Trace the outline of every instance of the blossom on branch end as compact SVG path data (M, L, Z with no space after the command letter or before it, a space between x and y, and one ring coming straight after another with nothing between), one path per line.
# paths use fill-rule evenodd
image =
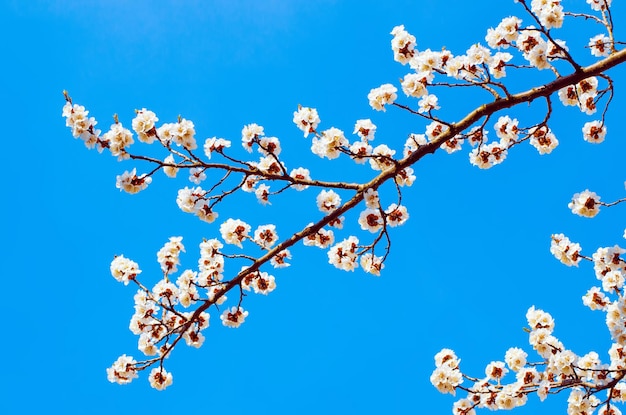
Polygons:
M594 192L587 190L584 191L579 193L574 194L571 201L568 205L572 212L580 216L591 218L595 216L599 213L599 205L600 197Z
M128 384L134 379L138 377L136 370L135 364L137 363L132 357L124 354L117 359L110 368L107 368L107 376L109 381L113 383L124 384Z

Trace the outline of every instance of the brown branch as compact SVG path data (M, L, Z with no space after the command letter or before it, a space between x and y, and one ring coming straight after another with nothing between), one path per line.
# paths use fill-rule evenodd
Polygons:
M568 75L560 77L550 83L482 105L457 122L449 125L449 128L433 141L420 147L405 158L397 162L394 168L386 170L370 181L359 186L357 193L340 207L313 225L309 226L294 234L288 239L277 245L257 260L250 266L226 283L224 289L217 293L211 301L207 301L196 309L189 321L187 328L202 312L206 310L222 296L231 289L239 285L246 275L257 270L279 252L292 246L306 237L317 232L334 220L353 208L363 200L365 191L370 188L377 188L383 183L396 176L401 170L414 164L426 155L433 153L440 148L441 144L468 128L483 117L489 116L497 112L517 105L521 103L529 103L538 98L550 96L566 86L575 84L589 77L598 75L626 61L626 49Z
M315 187L330 188L335 188L349 190L359 190L360 184L340 182L328 182L320 180L315 180L297 179L280 174L265 173L257 169L248 169L221 163L207 163L200 161L190 164L178 164L167 163L155 158L141 155L129 154L130 159L141 160L160 165L162 167L174 167L183 169L187 169L197 167L201 167L207 169L215 169L241 173L247 175L254 175L263 177L264 180L281 181L286 181L294 185L299 185Z
M241 284L246 275L257 272L261 266L270 261L275 255L320 230L337 219L360 203L364 197L364 192L371 188L376 189L382 184L395 177L402 170L414 164L427 155L436 152L444 142L467 129L482 118L488 118L499 111L516 106L521 103L529 103L539 98L544 98L549 101L550 96L566 86L575 84L589 77L598 75L626 61L626 50L622 50L589 66L579 69L567 76L562 76L547 84L516 94L501 98L480 106L456 123L446 124L448 127L443 133L430 143L420 146L405 158L395 162L392 168L385 170L368 182L363 184L328 183L317 181L293 180L293 184L305 184L313 186L341 188L356 190L356 194L341 206L314 224L306 227L274 247L253 262L251 266L241 271L233 278L224 284L223 289L216 293L211 300L205 300L194 312L190 318L177 329L177 336L163 355L169 354L185 333L198 319L200 315L214 304L227 292L236 287L241 288ZM290 177L282 175L274 175L223 164L208 164L197 160L197 163L184 165L185 167L200 166L207 168L223 169L232 172L260 175L269 180L283 180L291 181ZM144 160L161 165L165 164L159 160L141 156L131 156L131 158ZM144 369L158 360L162 361L163 356L159 359L151 359L138 370Z

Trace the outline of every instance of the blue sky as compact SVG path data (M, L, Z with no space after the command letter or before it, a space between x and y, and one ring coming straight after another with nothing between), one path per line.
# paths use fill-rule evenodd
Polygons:
M525 311L533 304L552 313L556 320L556 335L579 355L594 348L605 361L610 343L602 314L586 310L579 298L596 282L590 265L568 270L549 253L550 234L563 232L580 243L588 256L599 246L623 245L624 208L604 209L593 221L572 215L566 205L573 194L589 187L608 202L624 196L624 140L619 132L626 94L623 68L612 71L617 93L607 118L609 136L601 146L584 143L580 129L589 118L570 108L555 108L552 126L561 144L550 156L540 156L528 145L513 149L506 163L484 172L469 165L466 152L428 156L415 167L417 182L403 194L411 216L407 225L392 230L392 253L381 278L334 270L322 251L297 246L291 268L275 273L278 289L267 297L249 296L243 306L251 313L238 331L222 327L215 312L205 345L199 350L180 347L165 365L174 375L174 385L162 393L149 388L145 372L129 386L109 384L104 370L123 352L139 358L135 337L127 328L132 311L134 289L118 284L109 274L110 259L122 253L139 263L150 286L160 278L156 252L170 236L181 235L188 252L182 256L182 268L195 266L201 239L217 236L219 222L209 225L181 212L175 204L176 190L190 183L183 177L174 182L159 173L147 191L132 196L115 189L115 176L135 165L87 150L66 128L61 113L64 88L107 129L115 112L128 127L137 107L154 110L162 122L173 122L179 114L195 123L199 139L219 135L238 144L242 126L253 122L264 126L267 134L280 137L289 166L305 165L323 177L364 180L372 176L366 167L317 160L290 119L298 104L318 108L324 128L335 126L351 133L355 120L370 117L378 126L376 144L385 143L400 151L408 132L424 132L424 123L395 109L379 114L368 108L367 92L382 83L396 83L409 70L392 60L389 31L400 23L417 37L418 47L463 52L503 18L520 11L513 2L418 1L212 1L208 2L32 1L0 1L3 109L6 171L2 226L6 239L2 252L6 298L0 304L5 324L2 344L4 376L0 377L0 412L5 414L53 412L68 414L184 410L234 414L341 413L450 413L453 398L439 394L429 383L434 354L445 346L455 349L465 371L481 377L487 362L502 359L509 346L529 348L523 328ZM241 217L255 224L275 222L282 237L318 218L312 191L297 198L282 197L266 208L244 195L219 217ZM442 113L456 120L470 105L488 97L441 95ZM562 30L571 48L585 43L599 28ZM544 412L565 411L564 395L541 405ZM613 18L619 23L626 10L616 3ZM519 414L536 413L535 398ZM586 9L583 1L563 1L564 5ZM622 26L617 28L617 39L624 39ZM582 62L591 62L584 50Z

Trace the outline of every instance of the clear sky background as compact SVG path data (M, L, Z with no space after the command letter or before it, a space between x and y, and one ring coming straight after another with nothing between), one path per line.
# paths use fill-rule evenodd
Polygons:
M509 346L528 349L524 314L533 304L556 317L556 335L579 355L595 349L606 362L610 341L603 314L585 309L580 298L596 281L590 265L568 270L549 254L550 234L563 232L583 245L583 253L591 255L597 247L623 244L624 208L605 209L593 220L572 215L566 205L574 193L590 188L608 202L624 196L624 139L622 127L626 93L624 67L612 71L617 93L607 119L609 134L604 144L595 146L582 141L581 126L593 118L557 104L551 125L561 144L550 156L540 156L529 144L513 149L505 163L485 172L470 166L466 153L431 155L415 166L417 181L403 195L411 216L407 225L392 230L392 254L381 277L339 271L328 265L325 251L297 246L291 267L274 273L279 288L267 297L250 295L243 305L251 313L240 330L225 329L214 312L204 347L198 350L180 346L166 363L175 383L163 393L150 389L145 372L129 386L108 383L105 370L121 353L142 357L128 328L135 289L118 284L109 274L110 260L118 253L138 261L148 286L161 278L155 253L170 236L181 235L188 251L182 257L182 269L196 267L200 240L217 236L219 222L206 225L176 208L176 189L190 184L183 173L175 182L158 173L147 191L132 196L115 189L115 176L138 165L86 150L65 126L61 113L64 88L107 129L115 112L128 127L137 107L154 110L162 122L174 122L179 114L195 123L198 141L214 136L228 138L239 148L241 127L254 121L282 140L287 167L307 166L319 177L367 181L372 175L368 167L322 161L307 152L310 144L290 120L298 104L318 108L324 129L335 126L351 134L355 120L369 117L379 126L375 144L385 143L399 152L409 132L423 133L424 123L394 108L380 114L368 108L368 90L388 81L395 84L409 70L392 60L389 31L401 23L417 37L418 47L462 53L505 17L522 11L511 1L212 1L155 1L0 1L2 138L5 167L0 222L5 237L1 253L5 288L0 310L3 317L0 413L110 414L193 411L228 414L365 414L450 413L454 397L439 394L429 383L434 354L445 346L456 350L463 370L480 378L490 360L502 360ZM220 210L220 219L237 216L253 224L276 223L281 237L321 217L314 205L315 191L277 198L271 207L260 206L249 193ZM454 121L488 96L465 94L440 96L441 114ZM600 27L567 25L561 35L584 63L592 60L581 47ZM566 413L565 394L538 406L536 398L515 413ZM616 38L624 40L625 6L615 1ZM583 0L562 2L578 11L588 10ZM360 230L351 216L342 237ZM548 78L521 80L515 91Z

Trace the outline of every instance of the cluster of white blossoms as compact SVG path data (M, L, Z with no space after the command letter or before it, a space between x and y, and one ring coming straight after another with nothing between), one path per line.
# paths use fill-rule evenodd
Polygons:
M559 142L551 130L546 126L544 125L539 127L532 127L529 131L530 140L530 144L537 149L539 153L543 155L551 153L555 149Z
M391 42L395 60L403 64L408 64L415 72L406 75L402 81L402 88L407 96L420 97L427 95L427 87L433 80L435 74L441 74L451 78L464 80L469 82L489 80L489 76L498 79L506 76L506 68L513 57L509 52L493 52L480 44L474 44L462 55L455 56L448 49L437 52L427 49L421 52L416 49L415 37L407 32L403 26L396 26L391 33L393 37ZM521 20L514 16L503 19L495 28L488 29L485 39L491 49L505 49L511 47L518 50L531 65L539 69L550 68L550 61L557 58L563 58L566 48L563 41L553 41L543 37L541 31L531 26L523 29ZM561 27L564 15L560 1L534 0L531 5L531 9L542 25L542 30ZM384 110L384 106L395 101L395 92L388 83L381 87L373 89L368 97L373 108L377 110Z
M596 276L602 283L604 291L611 293L620 293L626 278L626 262L621 257L626 251L617 245L610 247L599 248L592 256Z
M393 37L391 44L394 55L394 60L404 64L408 63L415 53L416 43L416 38L405 30L404 25L393 27L392 33Z
M302 167L294 169L290 172L290 177L297 181L301 181L305 180L307 181L311 180L310 171L305 168ZM291 186L296 190L300 191L305 190L310 186L306 185L300 184L295 184Z
M176 201L180 209L184 212L194 214L204 221L211 223L218 217L218 213L213 210L209 203L207 192L200 187L191 188L185 187L186 188L179 189Z
M133 194L137 193L142 190L145 190L152 180L150 176L143 174L138 176L135 168L131 171L126 171L121 175L116 176L116 187L128 193Z
M166 274L177 272L177 267L180 263L179 256L181 251L185 252L184 246L181 241L182 241L182 237L171 237L167 243L158 251L157 256L157 260L161 267L162 271Z
M119 357L113 364L111 367L107 368L107 376L109 381L113 383L124 384L130 383L134 379L138 377L137 372L135 366L137 362L130 356L124 354Z
M136 116L132 121L132 128L138 135L138 139L142 142L149 144L153 143L157 135L156 122L159 120L155 113L144 108L141 110L136 110ZM162 132L164 135L164 139L167 140L167 133L169 132L169 128L165 128Z
M518 37L518 30L520 29L522 21L517 17L512 16L505 18L494 28L489 28L485 39L490 48L494 49L501 48L506 49L510 46L514 47Z
M546 29L559 28L562 26L564 17L563 7L561 5L561 0L531 0L531 10L538 18L540 22Z
M199 184L206 179L205 168L200 167L197 167L189 169L189 180L195 184L197 185Z
M418 98L428 96L428 92L426 86L434 79L434 75L430 72L419 72L417 73L412 73L405 75L404 79L402 79L401 84L402 89L406 96Z
M163 390L172 384L173 380L171 373L167 372L161 367L157 368L153 368L150 373L149 378L150 385L154 388L158 390Z
M156 130L156 135L163 144L168 147L172 142L188 150L193 150L197 148L197 144L195 138L195 130L193 122L185 119L179 119L179 121L175 123L165 123ZM141 131L135 129L135 121L137 118L133 121L133 128L137 133L141 142L143 137L147 137L151 141L152 140L153 130ZM154 120L151 119L148 125L152 125L154 129L154 122L157 120L153 113L145 110L138 112L138 119L140 115L142 119L140 125L146 128L143 124L145 119L144 113L150 113Z
M131 132L127 129L123 127L121 123L117 122L112 124L109 131L105 133L101 138L108 143L108 148L113 156L117 156L119 160L127 159L129 157L126 150L130 145L134 143Z
M196 149L195 128L193 122L179 117L178 121L157 126L158 118L154 112L144 108L136 111L135 117L132 121L132 128L141 142L149 144L159 142L170 152L159 166L168 177L175 178L181 168L189 168L189 180L197 185L207 179L208 166L200 162L198 156L188 157L171 149L173 144L191 151ZM262 156L258 162L252 161L245 162L251 169L239 187L245 191L254 193L261 204L269 204L269 185L262 183L257 187L263 175L250 174L259 172L269 175L286 175L285 165L277 159L281 151L281 144L277 137L265 137L263 127L256 124L248 124L242 130L242 145L250 153L255 147ZM97 123L82 106L72 104L71 99L66 95L66 103L63 109L63 115L74 136L83 139L88 148L96 148L101 152L106 148L120 160L131 158L127 148L134 142L131 131L125 128L117 121L117 115L109 131L102 135L95 127ZM200 187L180 189L178 200L179 204L184 211L195 214L201 219L210 223L218 217L213 211L205 192ZM129 193L136 193L147 188L151 182L153 173L138 175L134 169L117 176L116 187ZM231 141L221 138L213 137L206 139L203 147L205 156L210 160L213 154L218 153L225 156L224 151L231 147ZM320 139L320 143L329 138L327 149L319 152L327 152L330 157L338 156L340 147L347 143L340 140L341 135L340 130L331 129ZM307 182L311 180L307 168L292 169L290 176L293 180L291 186L297 190L305 190L308 186ZM319 122L316 111L309 108L302 108L297 113L305 118L308 129L313 133ZM371 139L376 126L371 127ZM367 131L365 124L360 131Z
M354 130L354 134L357 134L361 139L352 143L349 148L351 158L358 164L364 164L372 156L373 148L369 143L370 141L374 139L375 133L377 127L368 119L363 119L361 120L357 120Z
M156 283L152 289L146 288L135 279L141 271L137 263L122 256L116 256L111 263L111 273L115 279L126 284L133 280L140 288L134 296L135 310L129 325L130 331L139 336L138 348L145 356L158 356L150 360L138 362L131 357L124 355L120 356L107 371L108 380L122 384L129 383L137 376L137 370L142 370L153 363L168 357L179 335L188 346L198 348L203 345L205 338L202 331L209 327L210 315L207 311L183 311L177 307L187 308L200 301L208 301L212 304L220 305L227 301L226 286L223 282L224 264L223 243L216 239L204 240L200 245L200 257L197 271L187 269L180 274L174 283L170 276L175 273L180 263L179 255L184 249L181 237L171 237L158 252L157 259L163 272L163 278ZM274 276L259 270L248 272L245 266L241 271L241 287L245 290L252 290L256 293L267 295L277 287ZM223 325L230 328L238 328L249 314L240 305L225 309L220 316ZM161 365L150 372L149 377L150 385L161 391L172 384L172 376ZM263 225L255 231L254 241L268 249L278 238L273 225ZM291 257L288 250L284 250L275 256L278 267L284 266L284 260ZM201 289L205 290L206 295L202 296ZM224 239L233 237L227 234ZM235 227L241 225L238 221ZM229 224L237 221L231 220Z
M200 296L198 289L199 283L197 278L198 274L197 272L187 269L181 273L176 282L179 292L179 303L186 308L196 303Z
M460 361L452 350L448 349L443 349L435 355L435 365L436 367L430 378L431 383L442 393L446 393L455 394L456 387L460 385L463 381L462 373L459 369L459 365Z
M348 146L349 142L345 137L343 131L333 127L322 132L320 136L313 137L311 151L315 154L322 158L335 159L339 157L340 153L339 149Z
M495 141L491 143L482 143L475 147L469 154L470 163L482 169L490 168L504 161L508 153L506 147ZM483 132L481 137L486 137L488 132Z
M358 222L362 230L367 230L373 233L378 231L383 228L384 223L383 212L379 209L375 209L367 208L366 210L362 211L359 217Z
M87 148L91 149L97 146L98 151L102 152L104 147L103 142L99 139L100 131L95 128L97 121L92 117L88 117L89 112L85 110L84 106L73 104L66 98L67 101L63 108L62 114L66 119L66 126L72 130L72 134L74 138L79 138L83 140Z
M588 46L589 46L592 55L598 57L605 57L610 55L612 47L612 43L611 39L607 36L603 34L600 34L590 38Z
M341 204L341 199L339 195L335 191L331 190L322 190L318 195L316 199L318 209L322 212L326 213L330 213L337 209Z
M271 204L269 201L270 192L270 188L268 185L264 184L259 184L255 191L254 192L257 199L261 204L266 205Z
M276 226L272 224L258 226L254 233L253 241L262 248L267 250L271 248L279 239L278 235L276 231Z
M391 149L385 144L380 144L374 148L371 152L371 157L369 160L370 166L373 170L378 171L383 171L395 168L395 161L393 157L396 151Z
M230 218L224 222L220 226L220 233L225 243L235 245L241 248L242 246L241 242L249 238L249 233L251 229L251 226L243 221L242 220Z
M134 280L141 271L137 263L129 259L124 257L123 254L115 257L110 266L110 270L113 277L120 282L123 282L126 286L132 280Z
M611 6L612 0L586 0L587 4L589 4L592 10L597 11L602 11L606 10Z
M596 216L599 212L600 201L600 197L594 192L588 190L578 193L574 194L571 201L568 205L572 212L580 216L588 217L590 218Z
M221 138L213 137L211 138L207 138L203 147L204 152L208 159L211 159L212 154L215 152L221 153L225 149L231 147L231 141Z
M390 84L384 84L379 87L372 89L368 95L369 102L371 107L376 110L382 111L386 111L385 105L389 105L394 103L397 98L397 88Z
M275 277L271 275L266 272L258 271L259 270L246 274L242 280L242 288L247 291L254 290L255 293L260 294L266 295L273 291L276 287Z
M477 408L509 409L526 404L528 394L536 393L542 401L550 394L570 389L567 412L571 415L588 415L596 411L604 415L622 413L614 404L626 402L626 301L623 293L626 280L626 262L622 256L626 251L619 246L600 248L590 258L581 254L581 247L562 234L553 234L549 251L566 266L578 266L582 259L593 262L595 274L601 285L590 289L581 299L590 309L606 311L606 322L614 342L609 351L610 362L602 363L596 351L578 356L553 335L554 321L548 313L531 307L526 315L529 326L529 343L543 360L536 363L527 363L528 354L521 349L513 347L506 352L504 361L495 361L486 366L485 379L476 379L461 373L455 353L445 348L436 357L436 367L430 381L442 393L454 393L459 390L467 391L467 397L459 400L453 405L453 413L459 415L474 415ZM516 48L537 69L554 69L552 63L556 58L574 63L564 42L547 35L547 30L562 27L565 14L561 1L533 0L522 4L534 15L541 28L523 27L520 18L507 17L494 29L489 29L486 40L492 49ZM494 126L500 142L488 142L484 124L446 140L440 146L449 153L459 151L467 140L475 147L470 156L471 163L484 169L500 163L512 146L526 140L542 154L549 154L559 143L546 123L550 114L550 109L545 120L529 128L520 128L518 121L507 117L500 117ZM449 52L434 54L428 51L429 59L422 59L414 47L411 52L396 60L409 63L416 73L405 77L407 95L425 95L433 80L433 73L451 76L449 67L457 65L461 78L471 82L470 72L479 80L485 82L483 68L473 71L463 64L459 65ZM560 102L566 106L575 106L588 116L596 112L599 99L612 90L611 84L604 90L598 90L598 77L593 76L557 91ZM588 45L593 56L605 57L616 51L608 9L610 1L586 0L593 10L602 12L600 19L583 13L579 15L604 25L611 36L601 34L591 38ZM611 206L626 200L608 204L600 202L599 195L586 190L573 196L568 208L577 215L591 217L597 215L600 206ZM603 120L586 122L582 129L584 140L591 143L603 143L607 131ZM406 156L434 139L423 135L413 135L404 147ZM489 57L476 48L474 60L487 62ZM460 386L464 378L474 380L474 386ZM421 85L417 88L411 82L418 73ZM510 371L514 376L510 384L505 383ZM408 38L401 29L393 34ZM433 62L434 72L423 62ZM596 394L606 390L606 399ZM508 60L502 60L503 67L510 65ZM375 216L371 216L371 224L376 225ZM368 217L363 213L362 223ZM421 65L411 63L420 60ZM453 363L446 366L447 359Z
M551 242L550 251L559 261L568 266L578 266L581 259L580 253L582 249L578 243L572 243L564 234L553 234L551 237Z
M198 262L199 268L198 281L200 285L208 287L218 284L223 279L224 265L224 257L220 251L223 247L223 244L217 239L204 240L200 245L200 258ZM223 301L227 298L224 296L219 299ZM210 298L214 293L210 292L209 294Z
M517 119L512 119L508 116L500 116L494 127L499 141L488 142L487 138L488 132L479 127L475 127L467 133L458 135L441 145L449 153L461 150L461 145L466 139L475 147L470 153L470 163L482 169L490 168L503 162L506 158L508 154L508 149L522 141L528 140L531 145L542 155L551 153L557 146L559 142L553 132L545 125L531 127L522 135L518 126L519 123Z
M144 108L137 111L131 127L142 143L159 143L170 152L159 166L168 177L175 178L181 168L189 170L188 179L198 186L179 189L176 201L180 209L210 223L219 218L214 206L222 201L222 196L199 186L209 177L210 165L197 162L199 158L190 152L197 148L193 123L179 117L177 122L157 125L159 120L155 113ZM357 163L368 163L374 171L387 171L396 167L395 151L384 144L374 147L370 144L375 137L377 126L369 119L360 119L355 122L353 133L359 138L351 143L340 129L334 127L318 132L320 121L317 111L313 108L299 106L292 119L305 136L314 134L311 146L312 153L324 158L335 159L344 153ZM247 161L242 163L250 168L244 175L238 188L246 192L254 193L260 204L269 205L272 193L267 181L280 179L289 182L287 186L299 190L305 190L312 184L309 170L302 167L293 169L289 174L280 158L281 146L279 138L266 136L263 127L257 124L249 124L243 127L241 135L243 149L251 153L256 149L261 156L259 161ZM206 261L217 269L200 269L197 273L190 270L183 272L176 284L165 281L159 295L163 294L167 300L187 307L201 299L198 287L207 287L209 299L219 293L219 300L225 299L222 282L218 282L223 276L223 256L218 255L218 262ZM370 245L363 245L361 252L352 252L348 249L338 250L332 230L322 229L304 238L304 244L330 249L329 258L341 251L340 269L354 269L360 263L364 271L377 276L384 267L384 256L376 256L373 251L378 239ZM251 234L252 227L240 219L228 219L220 225L219 231L223 242L241 247L244 240L249 239L265 250L271 249L279 241L273 225L264 225ZM132 133L121 126L116 117L110 131L100 138L98 131L84 135L103 149L108 148L120 159L135 157L126 151L133 142ZM94 119L88 119L84 108L72 105L67 96L68 101L64 110L70 125L76 125L76 134L93 131ZM157 168L149 174L139 175L133 170L118 177L116 186L132 194L146 188ZM390 205L386 210L379 206L382 228L397 226L406 222L409 216L405 206ZM323 189L316 199L319 209L325 214L330 215L343 204L338 194L331 189ZM222 138L212 137L206 139L203 146L204 154L209 161L216 153L233 160L224 152L232 146L230 141ZM165 273L175 273L179 264L178 251L166 245L159 254L159 261ZM416 179L412 167L397 169L394 179L396 186L411 186ZM428 113L439 108L436 95L423 94L420 106L422 112ZM290 250L282 250L271 257L270 264L277 268L289 266L286 260L291 258ZM445 130L446 126L434 124L428 128L428 136L432 139ZM339 229L343 228L344 216L331 219L327 225ZM192 157L171 148L174 144L186 148ZM381 98L381 106L397 98L394 91L394 97ZM170 284L178 285L176 295ZM346 240L358 240L351 236Z
M133 281L138 287L129 329L139 337L138 350L151 358L140 362L124 354L106 371L110 381L125 384L137 377L137 372L154 365L148 377L151 386L161 391L172 384L172 375L163 368L163 362L181 339L190 347L201 347L206 339L202 331L210 326L209 307L225 305L229 289L240 288L239 302L221 310L220 320L225 327L238 328L249 314L242 306L245 291L266 295L276 289L276 278L261 269L268 261L274 268L287 267L291 254L288 248L298 241L327 250L328 262L340 270L353 271L360 266L366 272L379 277L390 249L389 228L405 224L410 217L399 188L412 185L416 178L409 157L422 148L421 156L438 148L454 154L468 141L470 163L484 169L503 163L512 147L526 140L541 154L549 154L560 144L548 123L552 110L550 96L538 94L540 88L514 95L504 82L508 70L549 69L559 78L561 65L575 69L577 81L587 75L574 61L565 42L554 37L555 31L563 25L565 16L590 18L608 30L589 39L588 47L592 56L607 57L616 51L608 0L586 0L592 10L599 11L602 17L565 13L561 0L519 0L538 26L524 25L521 19L510 15L488 30L483 43L474 43L458 56L449 51L417 50L416 38L401 26L393 27L391 45L394 59L411 69L399 82L405 96L418 99L413 106L398 103L398 87L386 82L368 93L369 106L376 111L384 111L392 104L428 122L422 134L411 134L405 141L401 159L397 151L386 144L371 145L378 129L371 119L358 119L354 125L355 140L349 140L342 129L332 127L318 131L321 122L317 109L300 106L293 114L293 122L306 138L312 134L310 151L318 157L333 160L343 156L374 171L375 179L364 184L312 180L309 169L301 167L289 171L281 158L282 146L279 138L265 135L264 127L254 123L243 126L240 143L246 152L255 153L259 160L244 160L231 153L231 141L220 137L206 138L202 148L205 158L193 152L197 147L194 122L179 117L176 122L157 125L157 114L145 108L136 111L131 128L141 143L160 145L168 154L163 160L129 153L134 134L116 119L104 135L84 107L72 103L68 95L62 113L75 138L83 139L87 148L108 149L119 161L133 159L157 165L150 173L138 175L135 168L117 177L116 187L132 194L147 188L155 172L161 169L167 177L175 178L180 170L188 169L188 179L197 186L179 189L176 200L180 209L212 224L218 217L214 207L237 190L253 194L261 205L270 205L270 198L288 189L302 190L318 188L314 201L324 218L281 242L274 224L259 225L255 230L245 220L229 218L218 227L221 238L202 241L197 269L179 271L182 237L171 237L156 254L163 276L150 290L136 279L141 271L135 262L121 255L114 258L110 267L112 277L126 285ZM607 313L607 324L615 343L609 352L612 362L603 365L594 351L580 357L564 347L553 334L554 322L549 314L531 307L528 311L529 342L543 361L529 364L527 352L515 347L508 349L503 360L488 363L483 379L469 378L459 370L460 359L447 348L435 355L435 368L430 381L441 392L454 394L460 388L469 394L454 404L454 414L473 415L476 408L509 409L526 404L527 395L536 392L542 400L550 393L571 387L567 413L587 415L601 405L603 413L618 413L611 403L626 401L626 351L620 346L626 342L626 301L623 296L626 273L622 247L599 248L591 259L582 255L580 246L561 234L554 234L550 249L554 256L568 266L578 266L582 259L593 261L600 287L593 287L583 297L584 305ZM441 108L438 96L430 92L439 87L472 86L487 92L504 104L490 114L483 112L489 105L479 107L471 124L447 123L436 115ZM564 106L575 106L588 115L596 113L598 103L613 95L612 81L601 73L560 89L557 96ZM509 115L494 116L523 94L531 96L525 103L544 96L548 107L544 119L524 127ZM587 190L574 195L569 209L580 216L595 217L601 204L596 194ZM363 201L365 206L355 221L374 241L362 243L355 235L337 237L345 222L344 213ZM601 120L586 122L582 129L584 141L601 144L607 134L603 112ZM224 244L242 248L247 239L263 252L262 256L223 253ZM378 189L389 180L397 192L396 203L382 204ZM249 262L231 280L224 280L226 259ZM594 394L606 387L610 395L601 403ZM495 140L490 141L487 123L495 121ZM460 386L465 378L475 383L471 387ZM388 243L380 257L379 241ZM207 162L220 156L226 163ZM272 192L270 182L283 184ZM205 180L214 184L199 187ZM515 379L506 385L507 377Z
M470 163L482 169L490 168L501 163L506 159L509 148L522 141L527 140L542 154L550 152L558 143L551 131L546 127L530 129L522 135L518 125L519 121L506 115L499 117L494 126L498 141L488 142L488 131L481 126L472 127L468 132L458 134L440 144L440 148L451 154L462 149L463 143L467 141L473 148L469 153ZM437 140L448 128L442 124L433 120L426 128L425 134L413 134L406 140L403 153L406 158L421 146ZM408 167L409 178L414 179L413 170ZM410 179L407 184L413 184ZM396 178L401 176L402 172Z
M380 273L385 266L384 263L384 258L373 254L368 252L360 256L360 264L363 270L366 272L376 276L380 276Z
M320 248L325 249L329 247L333 244L335 239L334 234L332 230L327 230L323 228L316 232L308 234L304 239L303 242L305 246L315 246ZM314 223L310 223L307 227L311 227Z
M538 28L531 26L523 27L521 19L515 16L506 17L495 27L488 30L485 39L489 48L475 43L462 55L455 56L448 49L437 52L429 50L417 51L415 37L406 31L403 25L393 28L391 44L395 60L403 64L407 64L415 71L404 76L401 82L403 92L410 97L420 98L417 112L426 113L439 108L437 96L428 93L428 87L434 84L436 74L476 84L491 83L490 76L496 79L506 77L506 66L518 66L510 62L514 56L509 53L491 51L495 49L516 49L530 65L538 69L552 68L552 61L559 59L570 60L565 42L553 39L546 31L561 27L565 14L560 0L531 0L530 10L542 26ZM558 144L557 138L544 122L526 129L524 135L520 139L517 119L508 131L502 129L503 119L512 120L507 116L499 119L495 127L501 141L488 143L486 139L471 142L475 147L470 153L470 162L481 168L489 168L502 162L506 157L509 148L520 141L527 140L542 154L549 154ZM586 114L594 114L599 94L597 77L591 77L574 85L561 89L559 96L564 105L576 105ZM368 96L371 107L376 110L385 110L385 106L395 103L397 99L397 90L392 84L385 84L372 90ZM603 142L607 130L603 122L594 121L584 124L583 135L585 140L594 143ZM604 35L597 35L590 40L591 53L595 56L608 56L614 49L612 40ZM441 147L450 153L460 150L463 142L470 134L465 133L455 136L442 143ZM605 10L610 4L598 2L589 2L593 10ZM405 156L411 153L405 149ZM437 140L429 136L429 141ZM482 138L486 138L485 130Z
M288 267L291 265L285 261L292 258L291 252L287 249L284 249L273 256L270 260L270 264L275 268L283 268Z
M594 114L597 110L596 101L598 97L598 85L599 85L597 77L590 77L581 81L575 85L570 85L558 91L558 95L561 102L564 106L577 106L583 112L588 115Z
M597 121L586 122L582 128L583 136L584 140L591 143L598 144L604 141L607 131L607 129L603 122L595 120Z
M528 364L528 354L520 348L511 348L506 352L504 361L494 361L487 365L484 379L476 380L472 387L462 387L469 395L454 404L453 413L460 415L475 414L475 408L509 409L526 404L528 394L536 393L542 401L550 394L570 388L567 413L577 415L588 415L600 407L599 414L621 414L614 404L626 402L626 322L626 298L623 294L626 281L626 261L623 257L626 250L618 246L599 248L590 258L582 255L580 245L571 241L564 234L554 234L551 238L550 251L559 261L568 266L578 266L582 259L592 261L596 277L601 283L601 287L591 287L582 298L583 304L593 310L606 311L606 321L613 343L609 351L610 362L602 363L597 353L593 351L581 356L566 348L560 340L553 335L555 322L550 314L533 306L528 311L526 315L529 327L529 343L543 361ZM460 375L457 358L451 350L444 349L436 357L436 367L430 381L440 392L454 394L466 375ZM592 211L600 199L594 193L587 191L575 195L570 207L574 213L591 217L597 213ZM513 383L505 384L505 377L509 370L516 374ZM596 394L603 390L607 391L607 400L599 399ZM449 367L445 367L445 359L440 356L446 356L454 363Z
M312 108L299 106L298 111L294 112L294 123L305 132L305 138L310 132L315 134L311 146L312 153L322 158L335 159L343 153L348 154L357 164L362 164L369 160L370 167L376 171L387 170L395 167L396 161L393 157L396 152L384 144L374 147L369 143L375 138L376 126L370 119L360 119L356 121L353 133L358 136L359 140L350 143L342 130L332 127L319 133L316 131L320 121L317 111ZM412 184L415 178L412 168L405 168L397 173L396 182L402 186ZM425 113L438 108L436 96L426 96L420 106ZM294 175L295 170L289 174L294 178L310 180L307 169L307 175L298 177ZM294 188L301 190L307 186L295 184ZM380 103L384 101L390 97L379 97ZM387 87L382 87L381 91L384 96ZM397 98L394 92L393 101Z
M258 139L264 135L264 128L254 123L245 126L242 130L242 145L245 150L251 153L253 149L254 144L258 142Z
M321 121L318 114L317 110L313 108L299 106L297 111L294 114L293 121L299 129L301 129L304 133L304 137L307 137L311 133L315 133L318 126Z
M370 119L360 119L356 121L354 129L353 134L357 134L364 142L368 142L374 140L377 127Z
M358 265L357 261L358 257L358 253L357 250L359 246L359 242L357 238L351 235L350 237L332 246L328 252L329 263L337 268L347 271L353 271Z
M237 328L244 322L246 317L248 316L248 312L241 307L231 307L231 309L228 309L223 312L220 317L224 325L230 328Z
M568 401L568 414L577 415L590 414L596 408L603 404L609 407L612 401L623 402L622 393L615 394L615 390L626 390L626 383L620 381L624 375L626 353L618 343L613 344L609 352L611 364L603 364L595 351L579 356L569 350L553 335L554 321L551 315L532 306L526 314L529 327L529 343L544 362L529 364L527 352L514 346L506 351L504 361L492 361L485 367L485 377L481 379L474 379L474 385L462 387L467 393L467 397L459 400L453 405L453 413L459 415L475 414L475 408L487 408L491 410L509 410L526 404L529 394L536 393L542 402L550 393L555 393L568 387L572 387ZM465 378L472 379L462 374L459 368L460 361L452 350L444 349L435 356L435 369L431 377L431 382L440 392L454 394ZM602 402L585 388L600 388L614 383L609 393L609 401ZM512 383L505 382L510 371L513 375Z

